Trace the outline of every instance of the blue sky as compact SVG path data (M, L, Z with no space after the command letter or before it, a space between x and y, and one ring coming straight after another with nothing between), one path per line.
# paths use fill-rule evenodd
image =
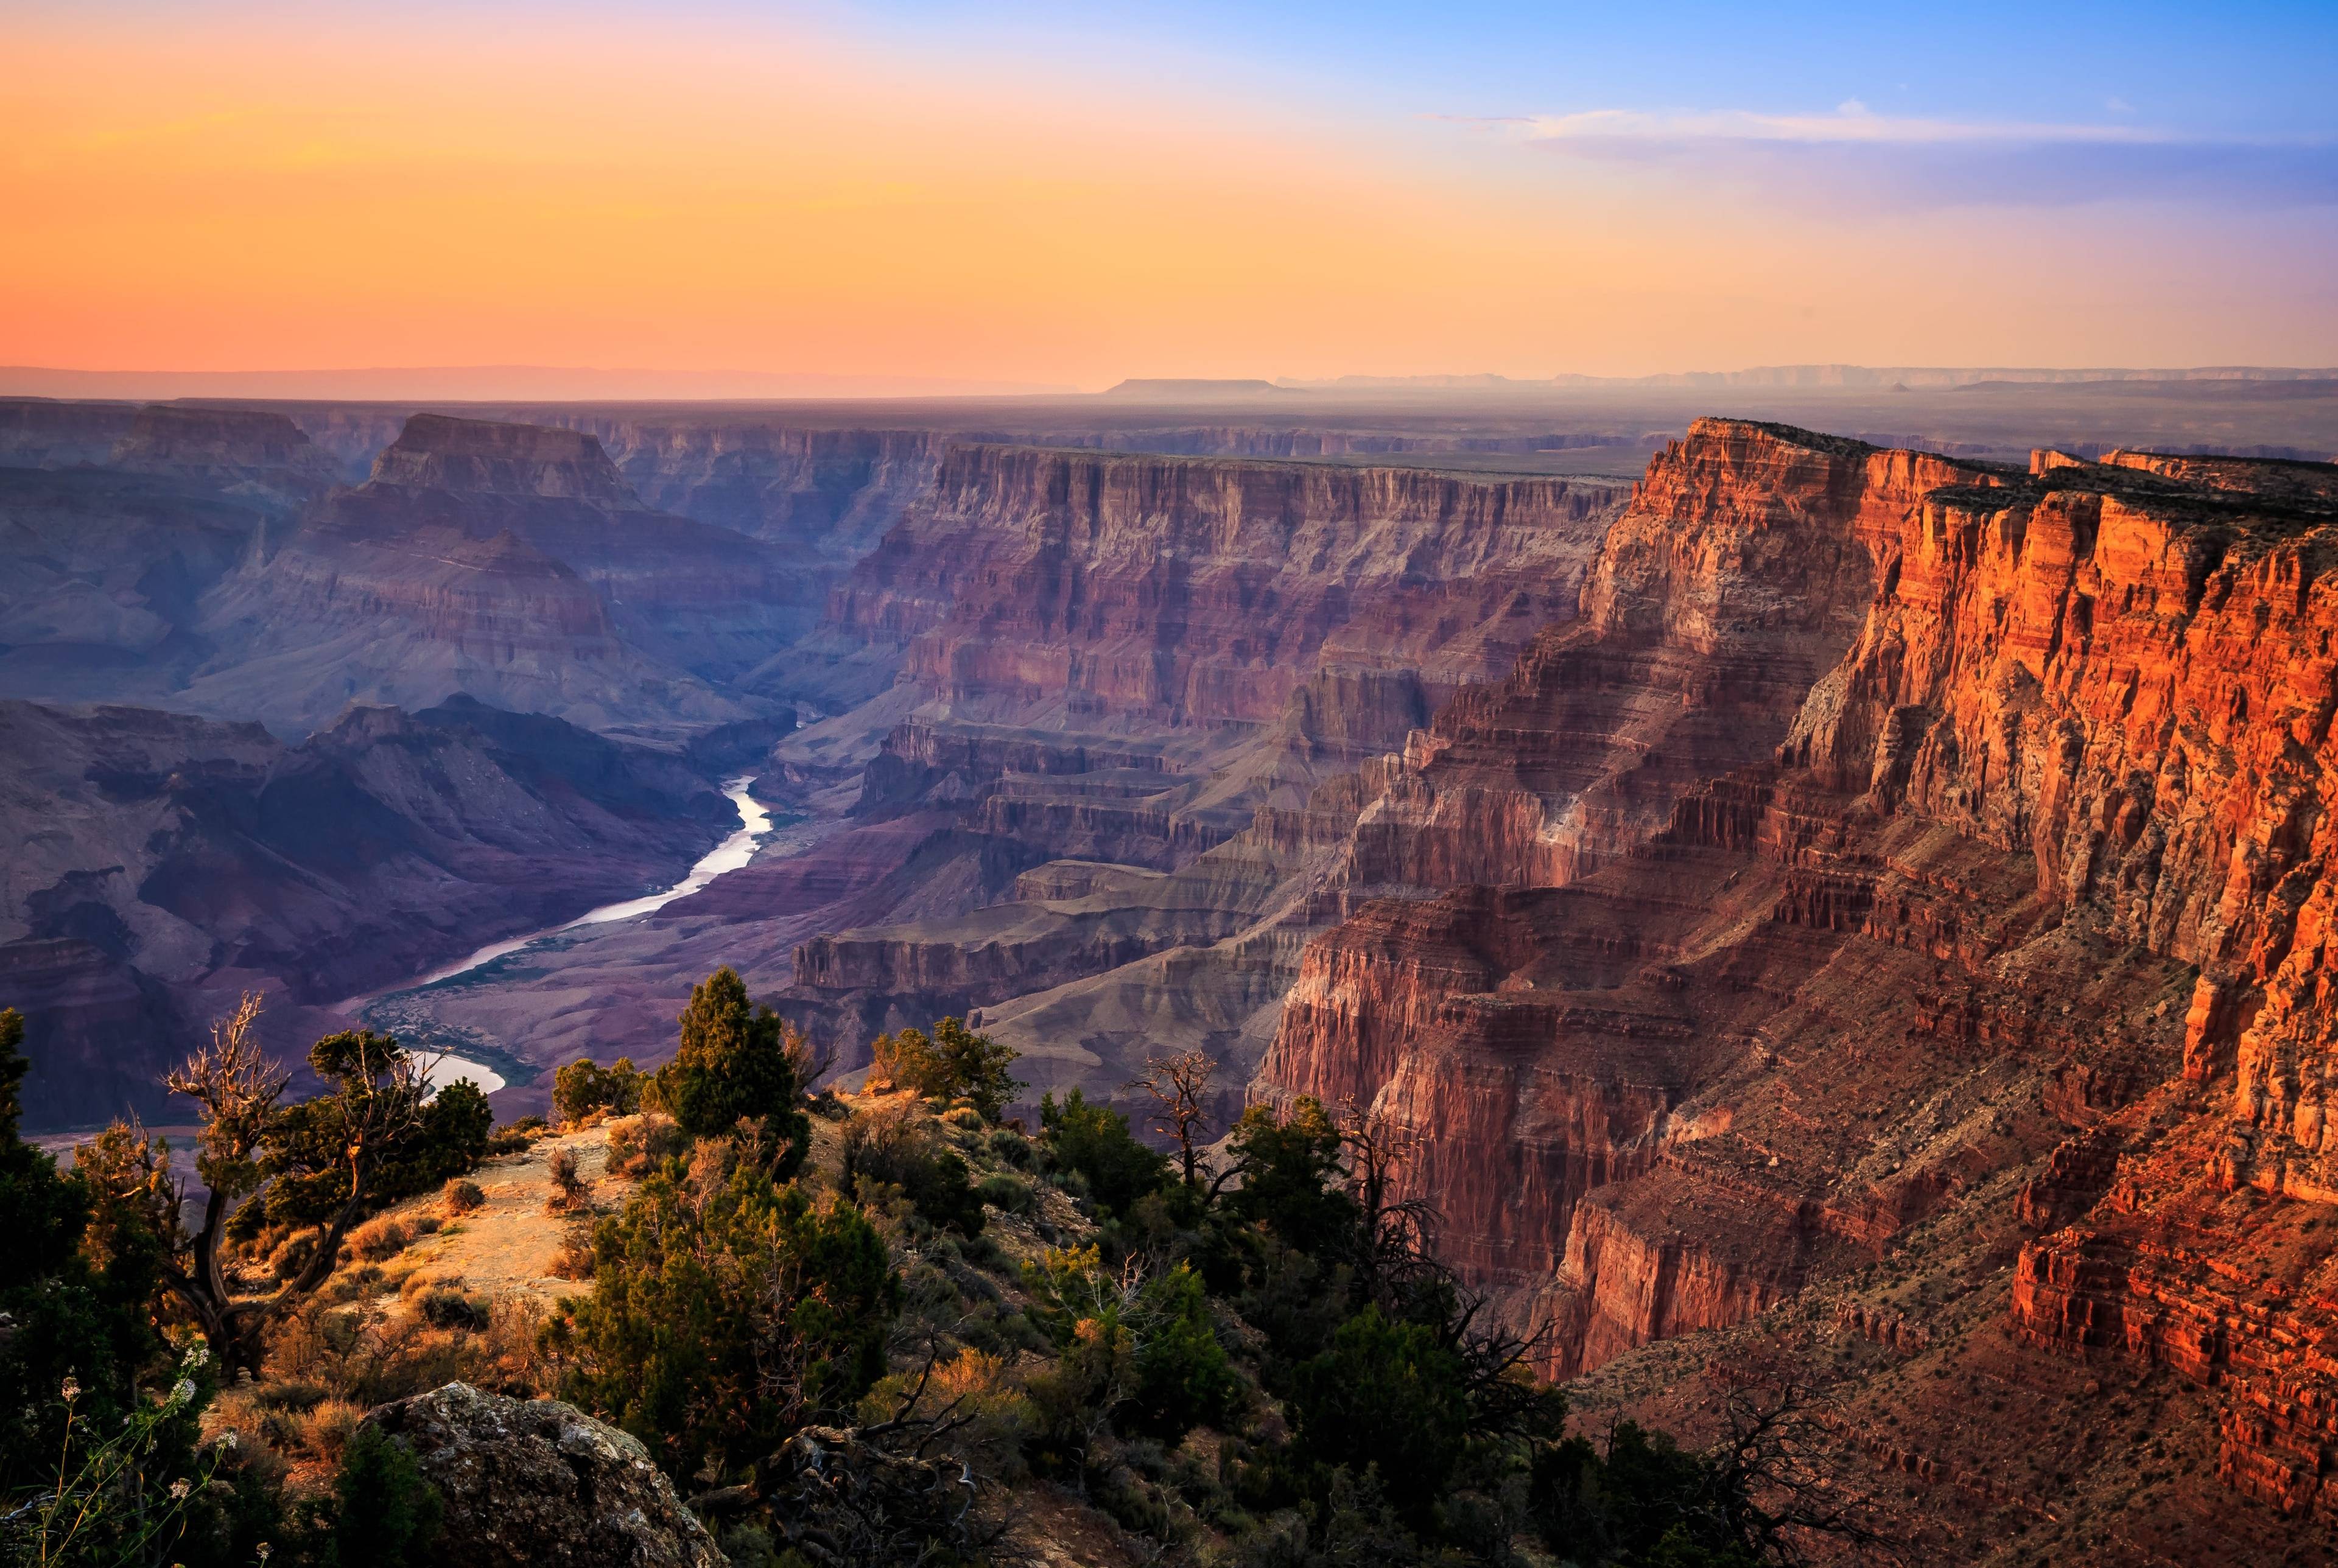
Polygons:
M1267 83L1377 112L1528 115L1603 108L1810 113L1857 99L1880 113L1964 122L2146 122L2196 135L2323 137L2338 128L2338 5L1600 5L1318 4L968 4L955 0L819 6L839 26L868 29L907 49L1031 51L1126 68L1129 49L1157 50L1161 66Z
M1842 180L1846 200L1915 201L1918 191L1891 192L1895 179L1931 188L1930 204L2030 206L2125 196L2216 205L2338 205L2338 4L2217 7L2196 5L1598 5L1320 4L969 4L956 0L817 6L827 24L905 54L932 59L1042 61L1112 78L1166 79L1252 103L1272 98L1292 113L1378 125L1512 126L1506 141L1566 157L1618 160L1655 168L1702 161L1771 191Z

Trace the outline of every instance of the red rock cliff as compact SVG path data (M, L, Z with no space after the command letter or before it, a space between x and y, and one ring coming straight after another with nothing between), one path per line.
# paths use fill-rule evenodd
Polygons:
M1351 1100L1426 1137L1412 1181L1440 1206L1455 1261L1551 1328L1554 1369L1578 1370L1684 1329L1729 1326L1881 1255L1915 1256L1954 1226L2004 1238L2011 1286L1968 1280L2030 1345L2174 1367L2215 1391L2224 1478L2283 1507L2333 1510L2320 1480L2338 1460L2338 1366L2329 1343L2338 1259L2310 1218L2338 1199L2325 1089L2333 1063L2333 761L2338 472L2326 466L2116 454L2100 465L2042 456L2029 475L1712 419L1655 460L1588 576L1581 622L1544 635L1504 683L1455 701L1380 783L1348 849L1345 922L1310 946L1254 1093Z

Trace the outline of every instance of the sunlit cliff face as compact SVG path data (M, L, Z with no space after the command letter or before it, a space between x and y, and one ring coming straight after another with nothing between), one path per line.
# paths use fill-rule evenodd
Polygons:
M1 182L12 238L0 255L0 362L125 368L520 363L878 373L1098 387L1126 374L1609 371L1821 359L1892 363L2181 363L2338 358L2327 292L2284 258L2318 254L2327 208L2268 197L2244 256L2185 205L2203 182L2144 180L2174 155L2117 126L2074 137L1836 109L1808 116L1549 116L1480 121L1420 93L1135 46L945 47L926 32L699 10L309 12L123 6L35 9L2 22ZM2058 209L2016 246L1964 242L2039 201ZM2088 169L2110 190L2154 189L2156 207L2093 202Z

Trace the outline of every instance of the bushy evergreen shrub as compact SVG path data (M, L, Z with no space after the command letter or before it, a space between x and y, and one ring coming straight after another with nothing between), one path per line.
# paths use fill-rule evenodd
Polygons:
M1082 1091L1076 1087L1059 1105L1051 1093L1042 1099L1040 1112L1045 1147L1053 1166L1079 1174L1096 1205L1107 1214L1125 1214L1138 1199L1164 1188L1170 1177L1167 1159L1136 1139L1125 1117L1107 1105L1087 1102Z
M675 1161L648 1176L620 1213L601 1221L594 1237L594 1293L579 1304L561 1339L579 1362L568 1393L639 1436L676 1476L730 1471L765 1456L802 1421L846 1410L885 1370L885 1343L900 1294L883 1241L856 1207L840 1199L818 1204L797 1186L775 1183L768 1171L705 1144L686 1172Z

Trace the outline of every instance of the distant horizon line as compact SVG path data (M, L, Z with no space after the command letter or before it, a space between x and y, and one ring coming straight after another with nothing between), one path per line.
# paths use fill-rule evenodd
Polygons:
M0 397L131 401L217 397L295 401L590 402L725 402L801 399L892 400L917 398L1090 397L1171 401L1198 397L1325 392L1766 387L1822 389L1954 388L1985 382L2048 385L2138 382L2338 380L2338 368L2235 365L2156 368L1949 366L1868 366L1847 362L1812 362L1620 376L1560 372L1546 377L1518 377L1491 373L1351 374L1326 377L1134 377L1092 391L1069 384L948 377L501 364L219 370L133 370L0 365Z

